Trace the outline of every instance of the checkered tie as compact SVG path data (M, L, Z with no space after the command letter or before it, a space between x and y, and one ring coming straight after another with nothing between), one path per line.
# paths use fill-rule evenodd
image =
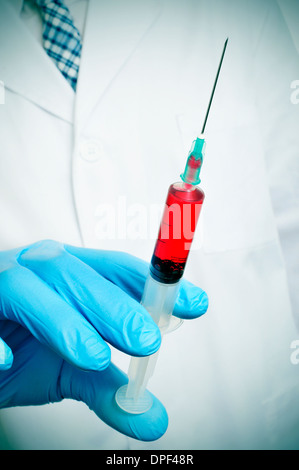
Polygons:
M35 0L40 9L43 21L43 46L47 53L53 60L60 71L70 84L75 91L76 89L77 79L79 68L80 58L82 45L81 40L80 33L74 25L73 20L68 8L64 4L62 0Z

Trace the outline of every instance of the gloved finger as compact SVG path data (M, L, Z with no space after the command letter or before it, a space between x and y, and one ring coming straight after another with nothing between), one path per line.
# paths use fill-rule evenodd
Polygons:
M13 360L13 354L9 346L0 338L0 371L3 371L8 369L12 366Z
M133 438L145 441L152 441L158 439L166 432L168 424L168 417L165 408L157 398L153 396L153 404L150 410L142 414L136 415L127 413L120 409L115 401L115 394L119 387L127 383L127 376L114 365L111 363L105 371L84 373L78 370L75 370L67 365L62 369L61 378L61 391L64 398L70 398L85 402L99 417L103 421L111 427L124 434Z
M149 264L139 258L123 252L96 250L65 245L66 250L90 266L104 277L118 286L139 302L140 302L149 268ZM208 297L205 291L186 280L182 279L179 292L174 311L175 316L185 319L189 319L198 317L205 313L208 307Z
M49 347L72 364L85 370L100 370L108 366L111 356L110 349L90 323L75 309L61 298L59 294L53 290L33 273L22 266L17 265L1 273L0 294L1 304L0 319L11 320L20 324L27 329L41 342Z
M135 300L117 286L97 273L94 269L66 251L62 245L55 242L48 241L36 244L23 251L18 258L18 262L32 271L56 291L64 300L70 304L88 320L105 340L120 350L128 354L140 356L152 354L160 347L161 339L160 331L146 310Z
M209 303L208 297L205 291L183 278L180 288L177 300L174 309L173 314L178 317L187 320L196 318L202 315L207 311Z

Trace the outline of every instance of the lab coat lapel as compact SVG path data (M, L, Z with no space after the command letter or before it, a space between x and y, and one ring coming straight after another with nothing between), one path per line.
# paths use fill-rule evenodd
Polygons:
M157 0L149 0L145 2L138 0L89 0L89 4L86 19L82 54L81 59L76 101L76 115L75 122L77 131L81 131L89 115L123 67L158 16L161 11L161 2ZM132 25L132 15L136 21Z
M51 113L67 121L73 122L74 92L70 86L41 46L23 23L19 16L17 11L6 1L0 0L0 78L6 87L23 96L30 101Z

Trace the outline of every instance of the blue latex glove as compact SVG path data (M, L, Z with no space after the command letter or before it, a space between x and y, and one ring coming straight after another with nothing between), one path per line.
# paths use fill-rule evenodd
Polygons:
M166 410L155 397L153 407L142 415L131 415L121 411L115 403L114 396L117 389L127 381L127 376L110 362L110 350L108 343L130 355L142 356L152 354L159 348L161 339L159 330L146 310L139 304L143 290L149 265L141 260L125 253L78 248L47 240L23 248L0 253L0 408L13 406L38 405L70 398L84 402L108 425L129 436L142 440L156 440L166 431L168 420ZM208 305L207 296L202 290L183 280L174 314L184 318L194 318L204 313Z

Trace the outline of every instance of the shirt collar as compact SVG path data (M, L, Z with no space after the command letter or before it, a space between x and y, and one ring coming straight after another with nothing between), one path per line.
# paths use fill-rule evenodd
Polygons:
M10 0L11 2L11 3L19 15L21 13L23 6L24 0Z
M14 8L17 12L20 15L23 8L25 1L26 0L10 0L10 1ZM66 2L67 5L74 3L74 1L75 0Z

